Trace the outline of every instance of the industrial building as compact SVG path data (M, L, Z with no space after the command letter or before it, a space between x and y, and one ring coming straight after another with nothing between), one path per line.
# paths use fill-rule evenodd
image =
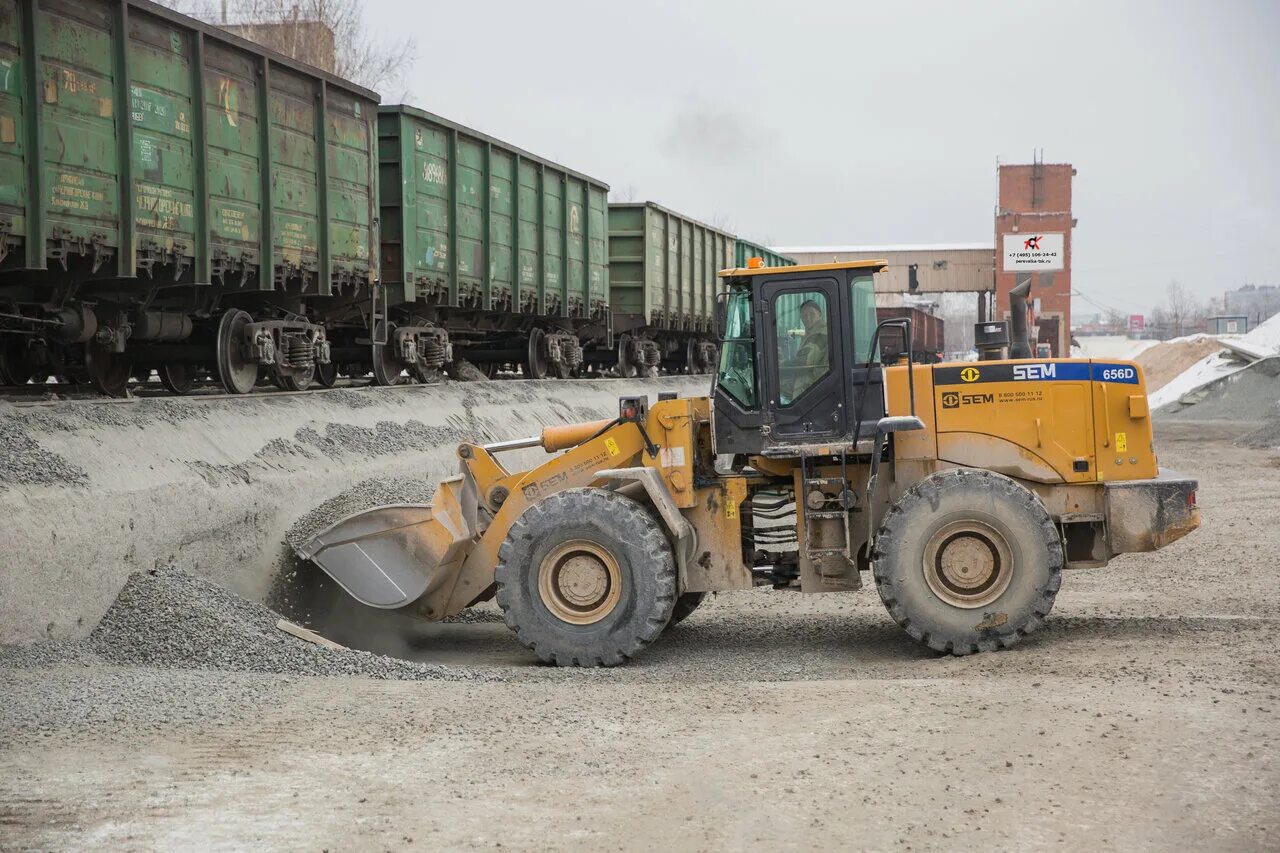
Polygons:
M1037 342L1048 344L1054 358L1069 355L1071 319L1071 232L1076 222L1071 209L1072 179L1077 171L1069 164L1046 164L1037 159L1032 164L998 166L998 201L994 216L994 243L857 246L781 246L776 249L803 264L884 258L889 267L877 282L877 304L892 307L933 295L946 322L946 349L967 350L972 344L972 323L993 318L1008 318L1010 289L1026 280L1032 282L1031 301L1037 321ZM969 302L951 294L978 294Z
M1000 262L995 275L996 317L1007 317L1009 309L1009 290L1025 281L1031 281L1031 297L1037 324L1037 342L1049 344L1053 358L1069 356L1071 320L1071 268L1072 230L1076 223L1072 213L1072 180L1077 171L1069 164L1046 164L1037 159L1032 164L1000 165L998 200L995 221L996 251Z
M1247 318L1249 327L1253 328L1280 312L1280 286L1270 285L1257 286L1250 284L1225 293L1223 306L1227 315L1238 315Z

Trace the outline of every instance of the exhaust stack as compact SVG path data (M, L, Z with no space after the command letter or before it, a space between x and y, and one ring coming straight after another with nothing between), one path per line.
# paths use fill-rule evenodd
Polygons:
M1030 280L1010 290L1010 343L1009 358L1014 359L1032 358L1033 352L1030 343L1027 316L1027 297L1030 291Z

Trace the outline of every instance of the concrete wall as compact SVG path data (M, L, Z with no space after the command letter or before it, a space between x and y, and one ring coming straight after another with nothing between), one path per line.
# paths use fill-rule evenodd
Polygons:
M346 389L300 394L266 394L243 398L152 398L128 401L74 401L32 406L0 405L0 644L88 635L132 572L170 563L206 577L252 599L264 601L288 553L283 538L293 523L321 503L372 477L409 476L434 481L457 472L454 448L460 440L494 441L536 434L543 426L597 419L615 414L619 395L674 390L684 395L707 393L711 377L673 377L656 380L616 380L453 383L436 386ZM545 455L536 450L512 454L514 464L526 465Z
M908 293L909 265L917 265L918 294L937 294L955 292L986 293L994 288L995 249L988 245L900 245L896 246L842 247L786 247L784 252L802 264L817 264L861 260L887 260L888 268L876 278L877 293Z

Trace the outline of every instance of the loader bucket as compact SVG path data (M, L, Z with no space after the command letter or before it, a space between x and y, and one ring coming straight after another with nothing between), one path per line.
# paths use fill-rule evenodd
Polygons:
M374 608L393 609L408 606L435 590L452 585L475 537L475 503L468 499L468 484L459 476L441 483L432 505L387 505L348 516L304 541L295 549L300 557L314 561L353 598Z

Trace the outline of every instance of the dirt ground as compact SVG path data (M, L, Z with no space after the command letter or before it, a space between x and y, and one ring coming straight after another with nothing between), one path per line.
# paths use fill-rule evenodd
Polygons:
M1280 644L1280 580L1280 453L1236 448L1229 441L1243 427L1158 424L1162 464L1200 477L1204 528L1160 554L1133 556L1067 576L1047 627L1013 650L961 659L937 658L913 644L888 618L874 592L813 597L760 591L713 599L629 668L546 675L491 621L441 627L412 638L405 648L418 658L492 670L492 682L399 682L69 665L40 670L0 670L0 848L572 849L1080 848L1249 850L1280 847Z

